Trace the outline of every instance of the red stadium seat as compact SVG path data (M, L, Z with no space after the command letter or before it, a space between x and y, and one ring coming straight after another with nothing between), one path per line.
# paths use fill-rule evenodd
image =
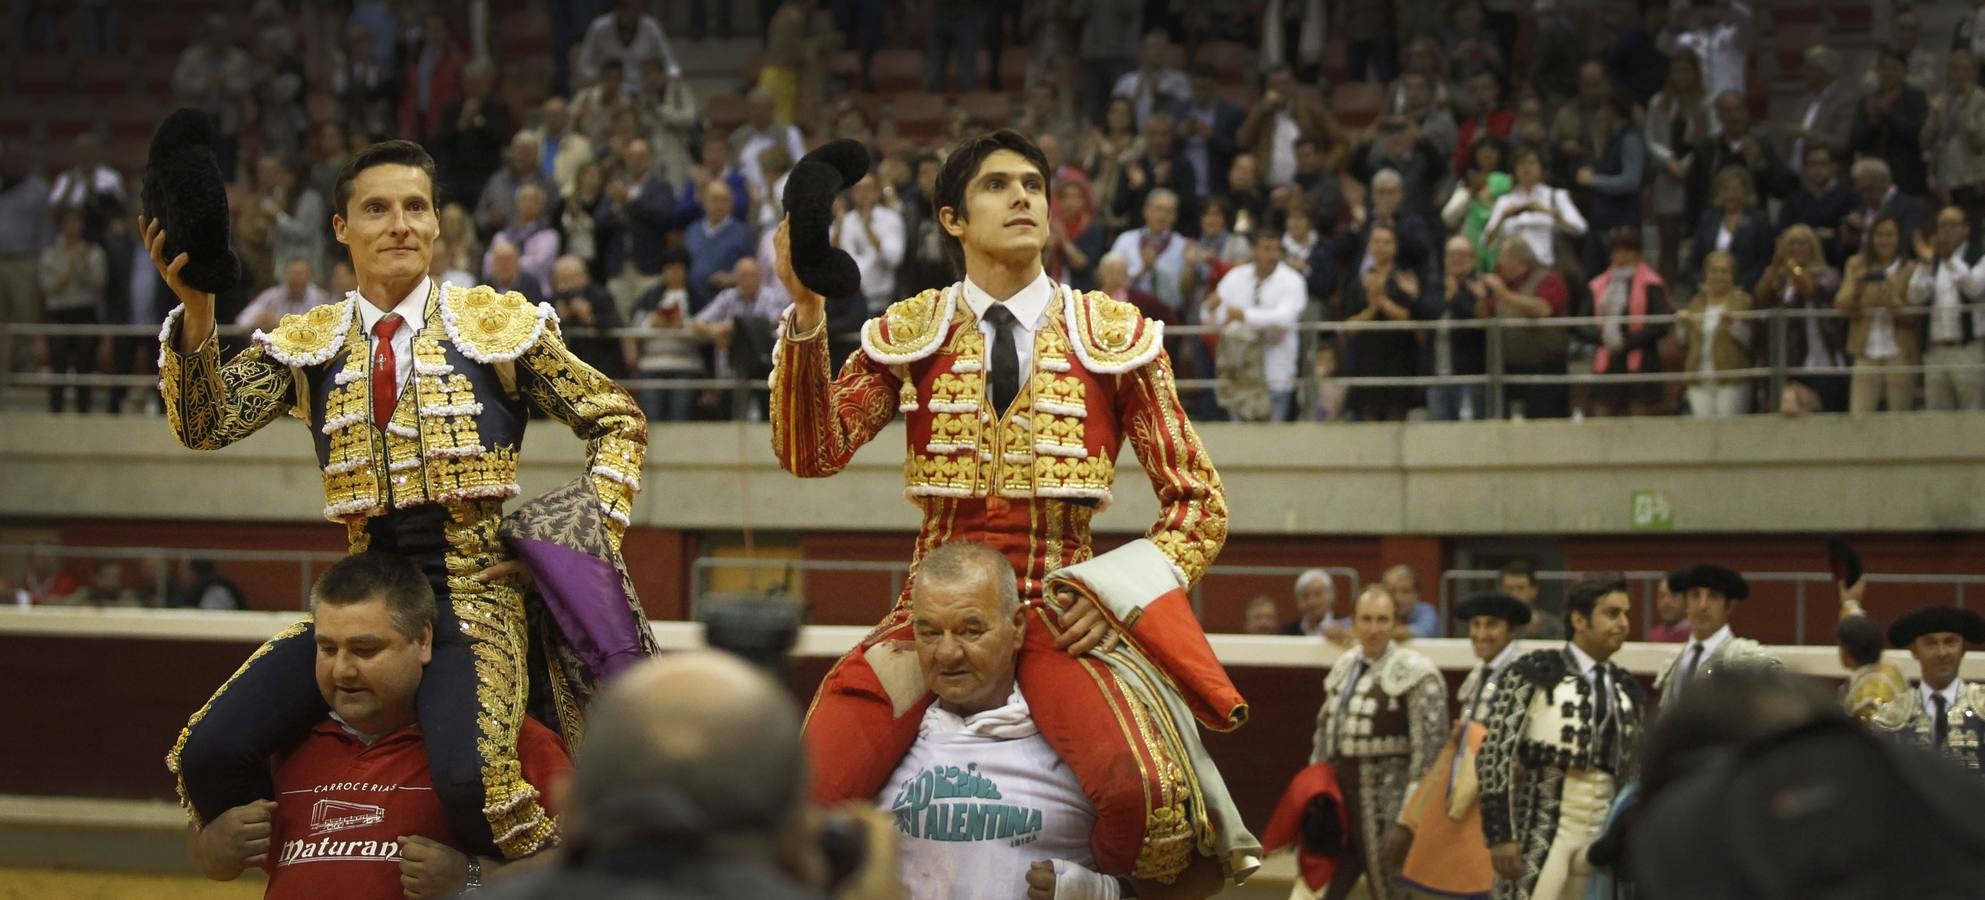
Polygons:
M860 110L865 120L873 126L881 121L886 99L879 94L859 93L845 94L841 99L851 104Z
M549 54L551 28L549 14L537 8L512 10L493 17L498 23L498 36L502 52L515 59Z
M110 105L106 111L108 121L110 142L135 141L148 144L151 136L161 118L156 109L146 104L135 102L118 102Z
M1258 99L1259 93L1254 87L1245 83L1229 83L1219 85L1216 90L1219 95L1245 112L1252 108Z
M1339 84L1332 88L1330 105L1333 113L1344 127L1352 129L1361 129L1376 121L1384 105L1384 86L1375 82L1352 82Z
M942 134L948 104L942 95L922 92L906 92L892 97L893 115L897 133L901 137L918 140L928 140L936 138Z
M749 117L749 99L742 96L726 94L712 96L705 99L705 113L711 129L718 132L728 133L744 123Z
M1012 102L1008 94L983 91L959 95L957 99L958 106L983 123L986 128L993 129L1005 127L1010 123Z
M73 71L70 58L65 53L28 53L21 59L21 87L24 93L32 94L65 91L72 87Z
M122 94L131 84L131 71L125 59L114 57L100 57L85 61L77 72L75 88L94 95Z
M1872 14L1871 5L1860 0L1832 0L1829 4L1836 33L1867 32L1872 29Z
M1325 45L1322 63L1322 71L1330 83L1337 83L1345 80L1348 70L1346 43L1341 39L1331 39Z
M1253 52L1243 44L1227 41L1209 41L1201 44L1195 53L1195 63L1213 68L1216 80L1222 83L1237 83L1245 81L1245 73L1254 56Z
M1768 6L1776 28L1801 23L1819 24L1823 17L1822 7L1811 0L1771 0Z
M1009 47L1002 54L999 73L1003 88L1010 92L1022 91L1026 86L1028 71L1034 62L1030 51L1023 47ZM1054 77L1054 73L1050 73L1050 78Z
M1827 45L1828 39L1828 29L1815 21L1782 25L1773 31L1773 44L1778 72L1781 77L1796 77L1803 67L1803 55L1808 47Z
M924 58L920 51L885 49L877 52L872 65L872 73L877 91L885 94L919 89L923 78Z

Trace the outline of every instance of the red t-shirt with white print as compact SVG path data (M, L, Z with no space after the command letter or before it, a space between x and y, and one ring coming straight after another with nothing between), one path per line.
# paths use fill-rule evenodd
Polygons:
M277 802L266 869L270 880L264 897L285 900L402 897L399 836L421 836L451 847L455 842L429 776L427 753L418 724L382 736L369 745L334 719L325 719L275 769ZM524 778L541 791L540 801L549 806L549 797L541 796L556 775L570 769L570 760L557 734L527 717L519 736L518 755Z

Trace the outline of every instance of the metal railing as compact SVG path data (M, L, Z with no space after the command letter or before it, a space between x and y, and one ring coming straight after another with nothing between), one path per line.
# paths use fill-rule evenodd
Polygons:
M907 561L861 561L703 556L691 561L690 617L695 618L702 603L713 596L746 593L778 595L802 595L804 577L811 573L834 572L886 573L889 577L889 592L874 599L886 605L901 597L909 566ZM1355 597L1362 586L1358 571L1344 567L1214 565L1187 591L1196 616L1203 617L1206 583L1228 577L1283 577L1291 583L1306 570L1322 569L1331 579L1338 598ZM718 585L723 572L741 573L744 578L736 584Z
M294 601L296 610L308 608L308 597L316 576L313 567L325 567L345 557L345 553L326 551L217 549L161 547L100 547L42 543L0 543L0 560L27 562L39 557L53 560L132 561L154 563L154 569L146 575L156 605L168 604L174 584L174 564L195 559L212 561L217 564L245 562L296 566L298 587ZM87 592L92 586L85 580L77 584L79 592ZM134 588L128 579L120 579L120 588ZM6 602L17 602L10 595Z
M1807 641L1809 586L1817 586L1828 611L1838 606L1834 575L1826 572L1743 572L1743 577L1752 585L1789 584L1793 590L1795 641L1803 645ZM1951 589L1955 606L1966 607L1968 586L1985 588L1985 575L1949 574L1904 574L1868 573L1863 578L1871 585L1917 585ZM1439 584L1439 607L1443 622L1447 620L1453 603L1468 593L1495 588L1499 583L1501 570L1479 569L1475 570L1449 570L1442 573ZM1628 571L1623 573L1638 603L1644 635L1654 626L1654 601L1657 583L1665 579L1668 573L1659 571ZM1539 571L1534 574L1540 587L1560 588L1588 572L1561 571ZM1563 610L1545 608L1547 614L1560 615Z
M1484 318L1432 321L1306 321L1295 327L1310 350L1347 336L1405 331L1428 339L1439 333L1483 332L1485 372L1458 375L1328 376L1328 382L1348 388L1483 386L1486 418L1504 418L1509 412L1504 388L1546 385L1612 385L1699 382L1704 373L1678 370L1628 374L1573 373L1557 374L1520 374L1509 372L1504 353L1506 337L1512 329L1596 329L1605 322L1604 317ZM1774 308L1725 313L1724 320L1761 323L1766 337L1762 357L1747 367L1716 372L1719 381L1764 382L1766 398L1777 397L1788 382L1800 376L1906 373L1919 376L1930 371L1985 372L1985 365L1929 365L1924 363L1809 367L1788 360L1790 327L1809 319L1849 319L1855 314L1834 309ZM0 324L0 392L10 387L150 387L156 376L14 372L11 357L19 338L80 337L156 337L156 328L142 325ZM630 390L731 391L740 410L745 396L766 386L762 379L717 376L691 379L629 377L620 380ZM643 339L692 336L688 329L625 328L607 329L572 326L563 328L566 338ZM1167 326L1168 339L1219 334L1220 326L1201 325ZM1218 382L1211 378L1187 378L1176 381L1183 394L1212 390ZM1306 371L1298 392L1306 408L1313 408L1318 379ZM1892 311L1903 323L1927 317L1929 309L1911 305ZM1636 324L1673 324L1687 318L1679 314L1636 316ZM218 327L223 338L243 338L250 329L232 325ZM1303 353L1298 365L1306 370L1314 354ZM1758 411L1771 412L1776 408L1768 401ZM1582 343L1572 339L1574 351Z
M689 617L694 620L702 604L716 596L745 594L803 596L805 576L820 573L870 573L887 576L888 590L872 598L881 610L901 595L908 571L908 560L874 561L700 556L689 564ZM328 551L76 546L46 543L0 543L0 563L10 564L31 559L144 561L159 564L148 576L155 596L163 603L172 585L172 563L199 558L219 563L259 563L297 566L296 609L306 608L315 568L329 565L346 554ZM1358 571L1343 566L1214 565L1189 591L1195 613L1203 618L1206 592L1225 592L1220 582L1228 578L1280 578L1290 585L1299 574L1317 568L1330 575L1339 605L1356 598L1363 585ZM1837 602L1830 572L1745 572L1745 579L1753 585L1789 585L1793 593L1795 642L1807 643L1808 600L1817 592L1829 612ZM1966 608L1971 590L1985 588L1985 575L1868 573L1865 578L1872 585L1910 585L1949 590L1955 606ZM1467 593L1496 587L1502 572L1495 569L1453 569L1440 573L1437 603L1442 622L1448 621L1454 603ZM1667 572L1638 570L1623 573L1638 602L1644 635L1654 624L1654 588ZM1534 573L1551 598L1583 572L1555 570ZM1547 614L1561 614L1555 603L1539 603Z

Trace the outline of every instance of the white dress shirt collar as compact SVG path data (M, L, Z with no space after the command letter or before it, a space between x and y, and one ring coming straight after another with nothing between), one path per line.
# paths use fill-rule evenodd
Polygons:
M1935 690L1929 686L1927 682L1919 680L1918 687L1924 710L1935 711L1933 696L1942 695L1946 701L1946 713L1955 710L1965 687L1965 683L1962 678L1955 678L1941 691Z
M390 312L399 315L417 330L425 321L425 307L431 288L431 279L424 276L417 286L389 311L380 309L366 298L354 292L354 297L359 309L362 324L368 336L372 335L374 326Z
M1700 645L1704 648L1702 655L1705 660L1711 657L1725 643L1732 639L1734 635L1727 623L1706 640L1698 641L1692 635L1683 648L1684 660L1696 645Z
M1487 671L1492 672L1501 672L1520 652L1519 642L1513 639L1499 654L1487 663Z
M1047 310L1056 293L1054 282L1043 269L1033 281L1003 302L1019 324L1030 333L1042 323ZM963 297L977 320L983 320L986 313L994 304L1000 303L968 277L963 280Z
M1592 681L1600 664L1575 643L1567 641L1567 646L1578 668L1580 676L1588 681Z

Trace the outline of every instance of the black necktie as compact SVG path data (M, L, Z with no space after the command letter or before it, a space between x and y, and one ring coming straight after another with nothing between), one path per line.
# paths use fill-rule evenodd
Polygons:
M1474 696L1471 701L1467 715L1467 720L1472 721L1477 719L1482 700L1486 695L1495 676L1493 667L1485 666L1482 671L1482 675Z
M1351 698L1355 693L1366 664L1361 655L1354 663L1353 671L1343 687L1339 700L1339 707L1340 711L1348 707Z
M1607 760L1611 758L1614 729L1611 719L1611 698L1604 668L1596 668L1594 674L1594 725L1596 762Z
M1935 708L1933 728L1933 742L1936 748L1940 750L1947 746L1948 734L1947 709L1947 698L1941 691L1932 695Z
M1685 667L1679 672L1675 682L1674 691L1677 696L1684 691L1685 687L1692 682L1697 672L1706 645L1697 642L1691 649Z
M990 386L996 414L1003 414L1017 396L1019 385L1018 359L1013 327L1018 322L1011 311L1001 304L995 304L987 310L983 318L992 325L994 338L991 357L991 371Z

